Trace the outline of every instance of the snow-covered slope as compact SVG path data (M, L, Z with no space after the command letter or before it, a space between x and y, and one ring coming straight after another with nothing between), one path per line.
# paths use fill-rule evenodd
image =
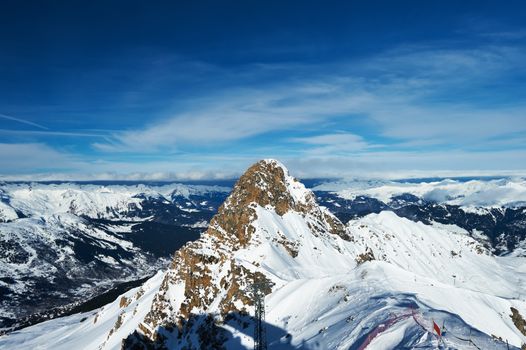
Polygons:
M120 299L104 308L108 322L94 322L97 315L92 315L79 327L79 316L50 321L0 338L0 347L8 348L14 344L29 348L39 345L49 349L83 344L86 348L119 349L121 337L125 337L124 347L138 349L159 347L172 349L249 348L253 346L254 319L253 284L257 284L265 294L267 340L270 348L356 349L435 348L440 340L433 335L433 321L446 329L440 342L446 349L471 349L475 343L480 349L506 349L506 339L514 349L526 342L526 331L520 321L526 314L526 258L496 257L465 231L455 226L438 224L427 225L402 218L391 212L369 215L344 225L326 209L317 205L313 194L289 175L287 170L277 161L267 159L254 165L243 175L200 239L187 244L177 252L152 299L138 301L140 310L150 309L137 318L131 308L118 308L117 304L127 304ZM50 336L30 337L46 333L67 335L66 339ZM88 345L84 339L86 334L97 334Z
M410 182L398 181L380 181L328 182L315 187L319 202L330 209L334 214L344 221L387 210L393 211L398 215L416 222L421 221L428 224L435 222L460 226L468 231L496 254L501 255L523 255L521 248L526 242L526 180L519 178L504 178L496 180L472 180L468 181L452 180L431 181L422 180Z
M231 189L218 186L188 185L175 183L161 186L151 186L143 184L131 185L103 185L64 183L58 184L27 183L11 183L1 185L2 203L0 207L0 212L11 219L19 217L12 214L16 209L21 215L30 217L66 213L100 219L115 219L144 218L143 212L143 202L145 198L158 199L167 203L173 202L177 198L185 198L185 202L178 203L181 209L192 210L198 209L191 205L200 205L191 201L192 196L197 197L212 193L228 193Z
M5 222L12 221L18 218L18 216L14 209L10 206L2 202L0 202L0 222Z
M8 336L0 337L0 349L54 349L59 350L108 348L119 349L122 337L123 339L136 328L149 310L154 296L157 291L164 275L160 270L156 275L139 287L132 289L121 296L112 303L93 311L56 319L17 331Z
M64 307L69 304L81 302L121 282L140 278L152 274L160 268L168 265L169 259L174 250L190 240L196 239L230 189L217 186L201 186L174 184L160 186L138 185L97 185L75 184L7 183L0 185L0 330L20 323L33 322L63 311L59 310L49 311L54 307ZM36 312L44 312L44 315L32 315Z

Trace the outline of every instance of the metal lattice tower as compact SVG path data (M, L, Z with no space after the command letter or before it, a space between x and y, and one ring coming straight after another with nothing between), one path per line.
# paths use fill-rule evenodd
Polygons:
M266 336L265 315L265 294L262 289L264 285L260 283L255 283L253 286L253 293L255 308L255 317L254 340L254 350L267 350Z

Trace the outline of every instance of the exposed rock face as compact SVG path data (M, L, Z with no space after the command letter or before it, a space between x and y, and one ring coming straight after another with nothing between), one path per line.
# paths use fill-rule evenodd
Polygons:
M314 194L310 191L305 189L301 183L289 176L288 171L279 162L272 160L263 160L253 165L240 177L231 194L225 202L219 209L218 213L212 220L207 233L221 238L225 234L234 235L240 246L245 246L250 240L254 228L250 224L255 218L254 204L264 207L271 206L280 217L291 210L296 212L305 214L315 212L319 219L327 221L335 234L344 236L345 228L343 224L328 212L321 211L316 202Z
M229 197L212 220L208 229L199 240L188 244L176 252L172 265L165 278L148 314L136 333L123 342L123 347L134 348L146 348L155 344L162 346L168 338L172 344L177 343L190 348L206 348L206 344L221 343L219 331L215 340L211 342L210 333L202 329L215 329L211 323L221 323L227 318L240 316L245 317L253 312L253 302L251 298L251 285L255 283L264 284L264 293L271 293L272 283L255 265L242 264L234 258L235 252L260 243L253 237L256 229L253 224L257 218L256 208L261 207L274 211L280 217L291 211L310 218L309 227L314 235L323 232L337 235L344 239L349 239L342 223L325 209L317 206L315 196L300 183L288 175L288 171L279 162L272 160L263 160L250 167L238 181ZM287 249L291 257L295 258L297 254L292 243L282 240L274 240L273 244L279 245ZM195 337L190 337L191 333L198 335L199 344L195 344Z
M510 309L512 313L511 317L514 324L521 333L526 336L526 321L519 312L516 308L512 307Z
M367 247L365 252L361 254L358 255L356 259L358 265L366 262L375 260L374 254L372 250L368 247Z

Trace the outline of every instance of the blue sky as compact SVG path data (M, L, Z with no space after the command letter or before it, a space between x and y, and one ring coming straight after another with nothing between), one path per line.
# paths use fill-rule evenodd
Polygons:
M522 1L230 1L214 2L63 1L3 1L0 12L0 179L148 179L161 180L233 177L259 158L279 158L298 176L390 177L461 175L525 174L526 162L526 5Z

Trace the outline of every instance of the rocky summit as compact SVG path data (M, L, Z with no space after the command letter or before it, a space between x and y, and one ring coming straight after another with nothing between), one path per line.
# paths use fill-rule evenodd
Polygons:
M125 343L137 347L137 342L152 341L157 344L164 344L170 339L177 339L176 343L190 347L203 348L207 344L221 344L223 338L211 339L211 335L218 336L217 332L211 331L216 322L223 322L231 315L248 316L253 310L252 290L250 286L256 283L265 284L265 293L270 293L274 284L266 274L260 271L260 263L256 257L254 261L240 260L238 252L246 253L261 246L264 240L276 249L284 250L293 259L297 254L297 246L302 244L298 241L292 241L283 235L271 238L258 231L258 210L270 211L281 217L289 213L294 213L305 221L310 229L318 235L334 234L349 239L341 222L329 212L317 206L314 194L295 179L290 176L287 169L276 160L262 160L249 168L240 178L234 187L232 192L213 218L208 229L199 240L190 243L176 252L171 268L168 272L145 320L139 326L139 332L132 335ZM193 342L193 334L198 334L199 344ZM210 313L204 320L197 317L205 313ZM176 289L180 289L179 293L172 293Z

